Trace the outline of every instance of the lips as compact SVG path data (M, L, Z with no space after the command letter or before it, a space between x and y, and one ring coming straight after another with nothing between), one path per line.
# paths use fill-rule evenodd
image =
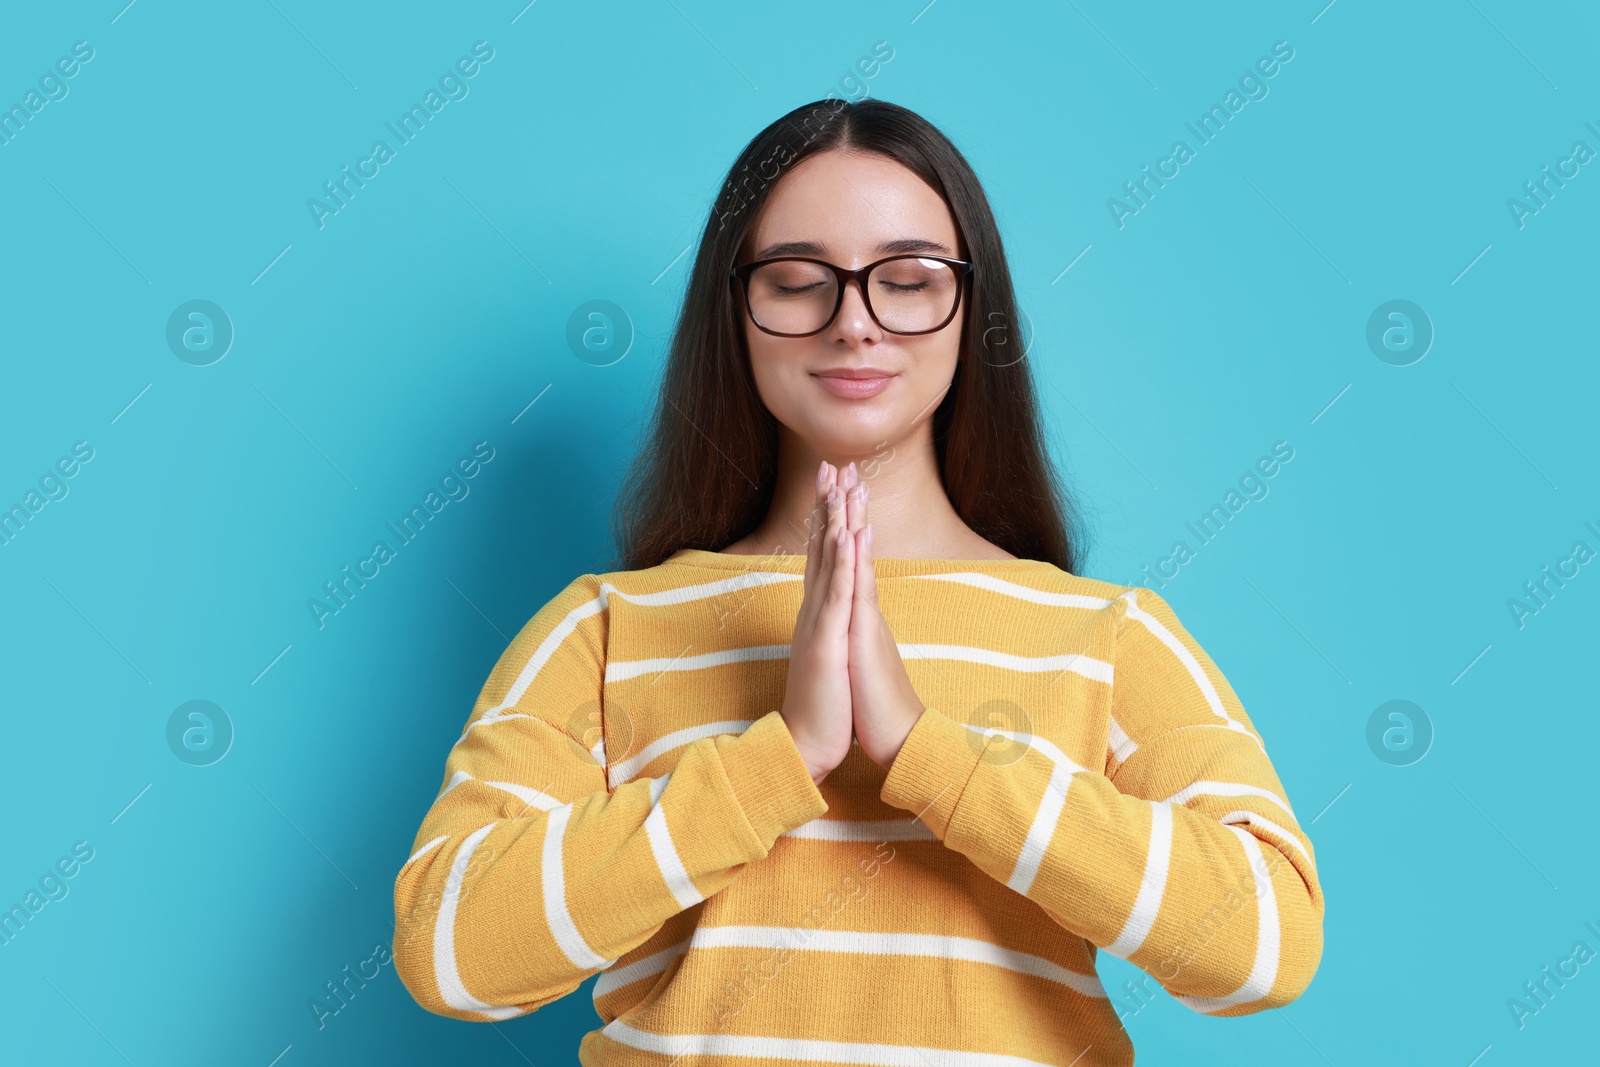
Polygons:
M863 367L861 368L837 368L814 373L820 377L836 377L857 380L863 380L888 377L892 376L892 372L872 367Z
M825 387L835 395L846 398L866 398L881 392L895 375L885 370L869 367L857 368L838 368L813 373Z

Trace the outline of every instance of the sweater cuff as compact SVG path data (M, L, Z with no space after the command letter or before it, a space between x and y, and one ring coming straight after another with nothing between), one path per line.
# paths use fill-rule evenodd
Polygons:
M929 706L917 720L891 765L880 791L880 799L893 806L916 813L940 839L944 841L961 795L982 757L984 738Z
M719 746L723 768L746 817L766 851L770 851L778 836L821 816L829 807L813 779L780 712L775 709L758 719L732 742Z

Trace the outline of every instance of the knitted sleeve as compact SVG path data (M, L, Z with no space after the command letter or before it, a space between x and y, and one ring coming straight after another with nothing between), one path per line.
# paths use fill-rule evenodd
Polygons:
M704 737L687 744L670 772L609 787L603 739L604 693L608 584L584 574L538 611L499 658L445 764L445 782L427 812L394 887L396 923L393 957L402 982L419 1004L433 1013L471 1021L493 1021L525 1013L565 995L653 935L665 921L719 891L750 862L764 858L780 835L828 810L779 712L770 711L740 733Z
M1324 904L1310 840L1300 826L1256 731L1228 682L1161 597L1136 587L1111 602L1119 612L1110 706L1112 755L1103 772L1078 765L1044 737L1008 734L1023 743L997 759L994 737L974 746L968 738L986 731L927 708L890 767L880 794L885 802L916 813L937 836L991 876L1032 900L1057 924L1147 972L1181 1003L1198 1012L1223 1016L1248 1014L1290 1003L1307 988L1321 959Z

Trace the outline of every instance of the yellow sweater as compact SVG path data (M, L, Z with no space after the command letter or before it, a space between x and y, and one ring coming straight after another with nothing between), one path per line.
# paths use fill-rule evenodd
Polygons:
M537 1010L598 973L592 996L603 1026L584 1036L577 1054L585 1066L796 1063L1009 1067L1131 1065L1134 1052L1121 1020L1142 1002L1108 992L1095 975L1097 949L1131 961L1195 1012L1237 1016L1287 1004L1307 987L1321 958L1323 903L1311 845L1233 688L1157 594L1073 575L1041 560L877 559L879 601L925 711L887 771L856 747L817 788L780 714L805 558L682 550L656 568L580 576L535 614L500 657L446 761L444 780L395 883L397 974L423 1008L461 1020L498 1021Z

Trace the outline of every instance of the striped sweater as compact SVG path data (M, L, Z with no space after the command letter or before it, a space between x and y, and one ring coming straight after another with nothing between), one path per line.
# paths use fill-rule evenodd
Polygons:
M1072 575L1040 560L876 559L879 603L925 710L887 770L855 746L820 786L814 784L781 715L791 637L803 590L804 557L681 550L658 567L578 577L531 618L497 662L445 762L444 779L395 883L397 974L424 1009L461 1020L498 1021L534 1011L597 975L592 995L602 1026L582 1037L577 1057L585 1066L802 1063L972 1067L1131 1065L1134 1050L1121 1020L1144 1003L1107 990L1095 975L1098 950L1129 960L1194 1012L1236 1016L1286 1004L1307 988L1321 957L1323 907L1313 851L1252 723L1223 675L1156 593Z

